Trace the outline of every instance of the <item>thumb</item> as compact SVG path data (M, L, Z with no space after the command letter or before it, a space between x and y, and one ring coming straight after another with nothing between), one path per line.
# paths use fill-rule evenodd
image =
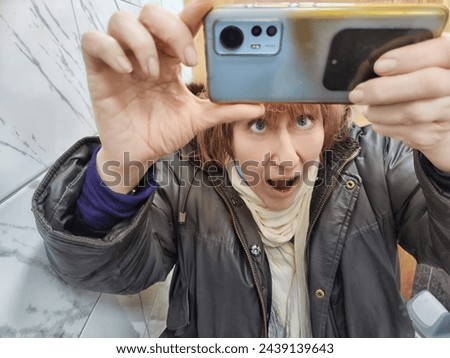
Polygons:
M192 0L189 4L185 6L179 15L183 22L187 25L191 32L194 37L201 26L203 19L206 15L213 7L213 1L209 0Z

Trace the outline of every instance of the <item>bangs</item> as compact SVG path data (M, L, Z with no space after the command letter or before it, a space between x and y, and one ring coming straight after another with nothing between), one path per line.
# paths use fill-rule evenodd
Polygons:
M335 104L303 104L297 103L273 104L265 104L265 113L262 119L270 123L277 124L283 116L288 116L295 119L304 114L308 116L312 120L323 118L324 138L322 153L332 147L334 143L345 140L347 138L352 115L350 106ZM224 167L229 159L233 157L232 145L233 135L233 125L235 124L230 122L215 126L198 133L196 137L197 151L194 156L204 164L213 163L219 164ZM208 98L207 93L203 84L190 83L187 87L192 93L202 98Z
M280 114L288 116L292 118L296 118L303 114L310 116L312 120L320 118L322 115L321 104L266 104L265 107L266 111L263 119L270 122L277 123L281 118Z

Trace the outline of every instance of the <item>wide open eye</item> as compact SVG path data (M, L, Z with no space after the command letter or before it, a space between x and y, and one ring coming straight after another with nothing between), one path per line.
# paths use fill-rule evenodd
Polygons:
M266 123L262 120L258 120L254 122L250 125L250 127L251 131L255 133L262 133L266 131L267 127Z
M302 115L297 118L297 126L302 129L309 129L311 126L312 128L313 123L312 119L308 116L306 115Z

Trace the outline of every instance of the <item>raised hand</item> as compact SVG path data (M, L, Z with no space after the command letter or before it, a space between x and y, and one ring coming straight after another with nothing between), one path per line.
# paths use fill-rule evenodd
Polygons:
M419 150L438 168L450 173L450 34L446 34L441 37L390 51L383 55L375 64L374 71L382 77L370 80L358 86L351 92L349 97L352 102L359 105L367 105L366 117L373 125L374 130L386 136L402 140L406 145Z
M188 91L181 78L180 65L194 66L198 61L193 39L200 27L202 19L212 7L212 1L198 0L192 2L177 16L156 5L149 4L144 6L138 18L126 12L116 12L109 21L107 33L93 32L84 34L82 41L82 48L86 66L88 83L98 132L103 146L97 156L97 167L100 175L110 186L112 190L125 193L129 191L138 183L144 172L135 165L127 168L127 163L140 162L146 170L153 162L185 145L200 131L224 122L255 118L264 114L264 107L259 105L219 105L195 96ZM115 171L119 173L123 179L120 183L110 181L105 170L109 163L114 163Z

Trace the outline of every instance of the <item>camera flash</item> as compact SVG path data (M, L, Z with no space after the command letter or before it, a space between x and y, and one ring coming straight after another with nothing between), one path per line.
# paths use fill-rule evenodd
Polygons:
M261 45L259 44L251 44L251 48L254 49L260 49L261 47Z

